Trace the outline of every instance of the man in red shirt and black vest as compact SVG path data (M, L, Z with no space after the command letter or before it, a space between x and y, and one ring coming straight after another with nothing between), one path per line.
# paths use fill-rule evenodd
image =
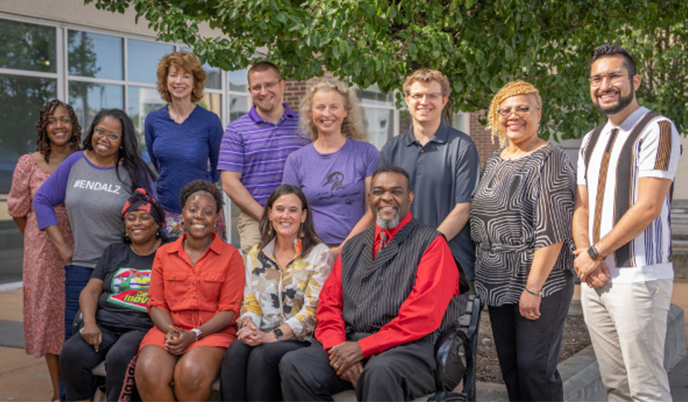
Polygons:
M355 387L357 400L409 400L435 391L434 374L435 370L434 343L442 331L456 322L465 309L465 298L459 298L459 269L445 238L440 232L413 219L409 210L414 197L407 172L399 167L385 166L374 172L369 196L371 209L376 217L376 225L347 242L321 292L317 313L316 341L312 346L286 354L280 364L284 400L331 400L331 394Z

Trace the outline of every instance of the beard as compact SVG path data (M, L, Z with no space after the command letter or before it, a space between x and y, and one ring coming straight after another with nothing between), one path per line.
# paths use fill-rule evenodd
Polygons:
M633 87L631 86L630 92L627 96L622 96L619 90L608 91L602 92L596 95L602 96L600 95L611 92L617 92L619 95L619 99L616 104L605 106L601 106L598 96L595 97L595 107L601 112L606 115L614 115L620 112L628 106L633 101L635 94Z
M394 228L399 224L400 220L398 210L395 214L391 219L387 220L385 220L380 214L378 210L376 213L376 222L379 227L383 230L386 230Z

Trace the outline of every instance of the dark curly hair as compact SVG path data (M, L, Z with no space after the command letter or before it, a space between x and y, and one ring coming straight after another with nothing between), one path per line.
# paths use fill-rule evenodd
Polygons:
M72 107L68 104L57 99L53 99L44 105L40 111L36 127L37 141L36 139L37 150L43 157L46 163L49 163L49 159L51 151L50 142L47 131L47 127L50 117L60 105L68 111L72 126L72 133L69 141L70 149L73 152L80 149L79 145L81 137L81 128L76 115Z
M209 193L216 202L216 212L219 213L224 204L222 193L218 187L209 181L199 179L191 182L182 188L180 192L180 203L183 209L187 201L194 193L201 192Z
M137 188L145 188L149 193L153 193L153 182L156 177L155 175L141 157L139 150L139 146L133 122L125 112L119 109L101 109L94 118L87 135L82 144L84 150L94 151L92 140L95 129L102 119L109 116L120 121L122 129L121 144L115 163L115 170L118 178L123 182L119 174L120 164L128 174L132 184L131 190L133 191Z
M302 248L300 254L301 258L305 256L310 252L313 247L322 242L315 232L313 224L312 213L305 196L301 189L295 185L282 184L275 189L268 199L265 205L264 210L259 223L261 238L258 248L260 250L276 237L275 232L270 233L270 223L269 218L270 210L274 204L282 195L293 194L301 201L302 208L307 210L307 216L301 228L303 234L302 241Z

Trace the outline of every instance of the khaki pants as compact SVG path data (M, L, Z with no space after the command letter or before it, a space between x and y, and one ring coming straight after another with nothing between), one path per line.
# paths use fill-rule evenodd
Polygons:
M247 214L241 211L238 217L237 228L240 239L240 248L245 256L250 250L254 246L260 242L261 236L259 226L259 222Z
M585 284L581 284L581 300L586 323L588 327L603 382L606 388L609 401L672 401L667 373L663 366L665 338L667 329L667 319L673 285L671 278L651 281L626 284L615 284L608 282L601 288L591 289Z

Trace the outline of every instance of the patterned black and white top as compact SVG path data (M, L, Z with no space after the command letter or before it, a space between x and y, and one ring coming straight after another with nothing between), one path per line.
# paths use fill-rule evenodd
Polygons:
M572 218L576 187L575 171L565 154L559 147L550 144L516 160L504 160L499 156L501 150L494 153L486 162L472 203L470 224L471 236L477 246L475 283L477 295L489 306L500 306L504 304L517 304L526 284L535 250L564 241L564 245L552 271L541 290L544 298L564 288L566 271L573 271L573 261Z

